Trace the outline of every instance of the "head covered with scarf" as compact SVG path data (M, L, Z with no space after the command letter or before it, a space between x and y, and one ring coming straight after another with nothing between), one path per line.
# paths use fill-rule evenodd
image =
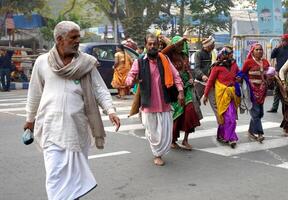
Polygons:
M262 45L259 43L254 43L251 47L248 53L247 58L248 59L252 59L253 57L253 53L255 49L257 46L261 46L262 50L263 49Z
M222 61L228 59L229 57L233 52L233 50L231 48L227 47L224 46L218 53L217 56L217 60Z
M183 46L182 52L186 55L188 56L189 54L189 46L187 41L184 41ZM183 39L181 36L174 36L171 41L171 44L174 44Z

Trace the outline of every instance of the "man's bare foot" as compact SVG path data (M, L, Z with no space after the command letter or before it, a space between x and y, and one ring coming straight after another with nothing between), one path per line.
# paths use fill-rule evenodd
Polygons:
M192 150L192 146L186 141L183 141L182 144L182 148L186 149L187 150Z
M154 164L158 166L163 166L165 163L162 159L161 157L155 157L154 160Z

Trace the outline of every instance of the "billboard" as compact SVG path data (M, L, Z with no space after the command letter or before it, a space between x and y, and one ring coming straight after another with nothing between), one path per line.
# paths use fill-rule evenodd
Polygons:
M257 3L258 20L259 32L261 34L283 34L283 28L282 9L281 0L258 0Z

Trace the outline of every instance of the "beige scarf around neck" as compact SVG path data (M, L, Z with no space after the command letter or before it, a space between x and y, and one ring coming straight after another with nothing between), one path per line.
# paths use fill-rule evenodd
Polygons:
M56 46L55 46L49 51L48 62L53 72L63 78L71 80L80 80L82 91L83 89L84 108L92 133L92 134L95 139L95 144L98 149L104 149L104 137L106 136L98 105L94 94L92 88L92 82L91 73L92 69L98 65L98 61L93 57L87 54L83 53L79 51L70 63L65 66L64 65L58 53Z

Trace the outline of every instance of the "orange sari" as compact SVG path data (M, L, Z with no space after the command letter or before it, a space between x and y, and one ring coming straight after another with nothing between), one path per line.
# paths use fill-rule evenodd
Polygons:
M128 54L129 53L117 52L115 55L115 61L118 63L114 70L113 78L111 83L112 87L119 90L119 95L122 96L127 95L129 90L129 88L125 83L126 78L131 67L133 62L131 58Z

